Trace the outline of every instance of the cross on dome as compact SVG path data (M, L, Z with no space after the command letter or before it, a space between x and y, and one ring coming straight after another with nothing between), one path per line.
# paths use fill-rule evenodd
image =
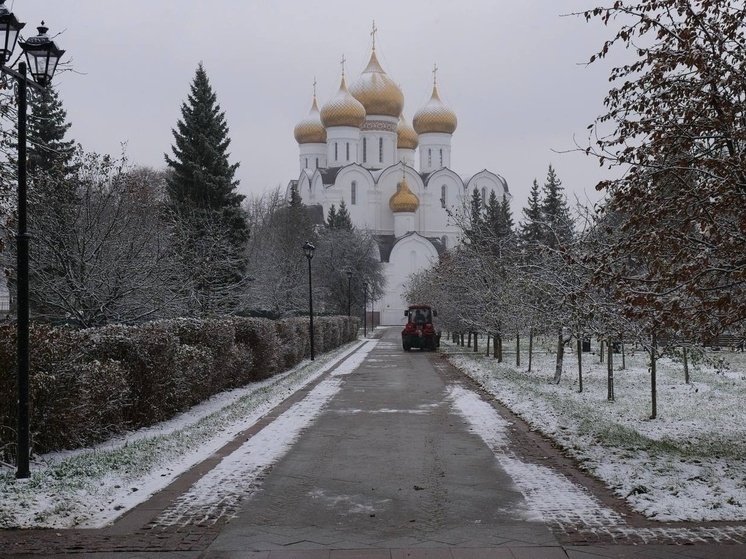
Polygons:
M372 27L371 35L372 37L372 50L375 51L375 43L377 28L375 24L375 20L373 20Z

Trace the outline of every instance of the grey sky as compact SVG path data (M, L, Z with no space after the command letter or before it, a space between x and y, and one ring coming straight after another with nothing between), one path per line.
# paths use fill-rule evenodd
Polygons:
M91 151L119 154L122 142L132 163L161 168L172 143L171 129L175 126L198 63L202 60L230 128L232 162L240 162L238 176L242 193L259 193L298 177L298 151L292 128L310 109L314 76L320 105L336 93L339 85L341 56L345 55L348 84L356 80L370 56L372 20L377 27L376 51L385 70L403 89L408 120L431 96L433 64L437 62L439 91L445 103L454 109L460 122L453 138L452 167L463 176L486 168L504 176L514 197L513 214L518 219L534 177L542 184L551 161L570 196L599 200L593 186L604 175L595 161L578 153L562 154L552 152L572 149L574 136L585 146L588 125L601 113L604 93L608 90L608 63L588 68L582 65L611 33L598 22L560 15L596 6L598 0L383 0L362 3L350 0L130 0L126 1L102 0L7 0L6 4L27 26L25 36L31 36L43 18L60 46L66 49L76 73L66 72L55 80L72 125L70 136Z

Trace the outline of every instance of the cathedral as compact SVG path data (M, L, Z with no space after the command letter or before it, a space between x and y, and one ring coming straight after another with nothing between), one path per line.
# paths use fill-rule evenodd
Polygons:
M299 147L299 177L288 184L287 198L295 188L308 207L320 207L325 219L332 205L338 208L343 200L355 227L368 230L376 241L387 279L386 295L374 305L382 325L396 325L405 323L404 309L412 302L403 300L402 294L409 276L437 262L442 254L460 242L460 230L449 217L449 212L462 211L476 188L485 202L494 191L499 199L510 196L505 178L486 169L469 176L460 175L451 168L451 141L457 127L456 113L440 100L435 67L431 99L413 115L411 124L403 113L404 94L383 69L376 56L374 27L372 52L367 67L348 88L343 66L340 85L336 95L319 106L314 89L310 113L295 126L294 135Z

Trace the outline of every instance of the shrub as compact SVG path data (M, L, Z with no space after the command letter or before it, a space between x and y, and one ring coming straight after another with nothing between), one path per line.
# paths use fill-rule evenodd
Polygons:
M82 330L38 324L31 327L30 394L32 449L37 453L95 444L125 430L150 425L169 418L219 392L271 376L296 364L310 354L309 318L292 318L276 321L267 319L233 317L222 319L181 319L157 321L137 326L113 325ZM11 323L0 324L0 461L15 462L16 414L16 326ZM315 352L322 353L356 338L360 320L346 317L318 317L315 321Z

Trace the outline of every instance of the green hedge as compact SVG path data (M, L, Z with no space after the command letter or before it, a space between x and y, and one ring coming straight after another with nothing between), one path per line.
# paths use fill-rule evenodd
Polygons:
M137 326L112 325L100 328L79 330L34 324L30 333L30 363L32 451L38 453L89 446L123 432L163 421L220 392L266 378L292 367L311 354L308 318L294 318L275 321L259 318L232 317L221 319L181 319L157 321ZM0 461L15 463L16 446L16 331L14 323L0 324ZM320 354L356 339L360 320L347 317L315 317L314 322L314 351Z

